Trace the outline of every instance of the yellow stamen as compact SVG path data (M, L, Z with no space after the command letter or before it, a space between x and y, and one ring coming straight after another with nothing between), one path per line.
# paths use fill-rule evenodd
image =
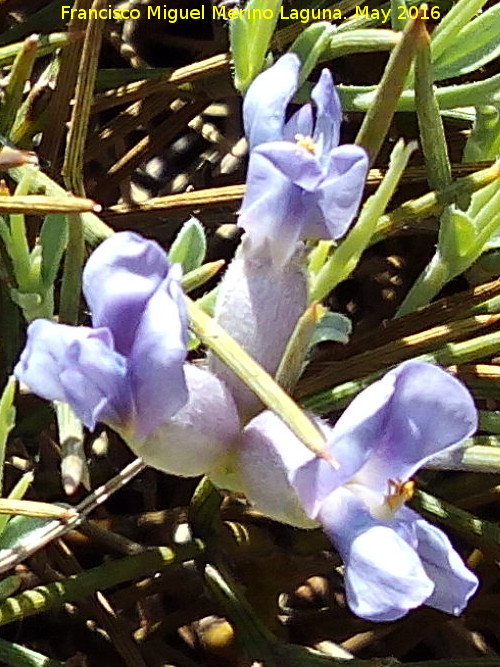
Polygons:
M309 152L314 155L317 153L318 148L312 137L299 134L295 134L295 140L297 145L303 148Z
M388 493L385 497L385 501L393 513L413 497L415 486L415 482L411 480L404 482L397 480L390 479L388 482Z

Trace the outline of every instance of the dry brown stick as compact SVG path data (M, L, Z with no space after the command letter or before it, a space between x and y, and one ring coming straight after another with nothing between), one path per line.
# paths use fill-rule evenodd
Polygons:
M97 213L101 211L101 206L94 201L90 199L79 197L52 197L40 195L25 195L23 196L0 196L0 213L5 213L37 215L44 215L48 213L73 213L88 212Z
M115 188L143 162L159 152L172 141L175 136L185 127L187 123L204 110L208 104L207 100L198 100L186 106L172 116L166 119L116 162L108 171L102 181L102 187L97 189L96 198L103 198Z
M401 338L392 341L386 344L345 359L334 361L324 361L311 363L302 377L299 381L295 395L299 397L308 396L332 386L332 379L336 385L361 377L367 376L383 368L389 367L408 359L436 350L450 342L456 342L473 333L478 334L500 322L500 313L489 315L481 315L442 325Z
M50 120L50 124L43 133L39 154L52 166L51 173L58 176L57 160L66 132L66 123L70 116L70 104L75 88L83 44L83 40L75 39L62 52L60 56L60 68L55 89L48 105L47 116ZM83 36L86 23L86 19L79 19L76 14L70 21L68 28L69 33ZM93 0L75 0L74 9L89 9Z
M245 185L233 185L214 188L204 189L196 191L152 198L145 202L138 204L132 204L124 203L113 206L106 210L103 217L108 223L122 227L126 227L130 219L134 219L134 224L140 223L143 217L145 223L153 211L161 215L163 212L176 211L189 211L200 208L230 205L239 206L245 192ZM417 180L426 181L425 167L409 167L402 181L409 180L413 182ZM456 165L453 170L454 176L464 176L473 173L485 165L482 163L471 165ZM376 187L381 181L383 175L380 169L374 168L369 171L367 182L368 188Z
M83 171L84 161L84 152L88 129L91 110L91 96L94 89L105 23L100 19L89 15L75 88L75 97L68 133L62 173L67 190L82 196L86 195ZM100 10L104 5L105 0L93 0L91 9Z
M152 212L162 213L166 211L187 211L208 206L219 206L227 204L239 204L244 194L245 185L233 185L188 192L153 198L139 204L118 204L107 209L104 217L109 224L121 226L126 226L125 218L130 215L137 219L149 217Z
M323 352L318 352L315 358L318 361L328 361L340 358L344 359L413 334L466 317L474 307L488 300L500 295L500 278L446 298L442 298L403 317L382 323L375 335L373 331L365 332L358 335L354 335L346 346L332 345L323 345ZM333 359L332 352L336 355Z
M89 137L86 147L85 157L85 161L88 162L96 158L100 158L107 149L108 145L112 144L116 141L118 137L125 137L139 126L147 124L150 120L163 111L172 101L173 98L163 93L151 96L145 100L140 100L130 105L106 125L96 134Z
M94 97L93 112L97 112L135 101L156 93L164 93L169 90L175 92L177 96L181 96L178 87L182 84L189 83L198 79L226 71L229 72L231 59L228 53L214 56L193 64L179 68L169 74L151 80L135 82L98 94Z

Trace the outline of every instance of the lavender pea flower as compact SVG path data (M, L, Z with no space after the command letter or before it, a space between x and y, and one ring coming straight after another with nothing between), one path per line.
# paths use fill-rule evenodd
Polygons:
M101 244L88 260L83 273L83 290L92 315L93 328L68 326L41 319L33 322L28 329L28 341L14 372L17 378L27 384L33 392L49 400L69 403L77 415L88 428L93 430L97 422L104 422L119 432L136 454L143 457L146 463L170 473L189 476L201 474L223 454L238 435L239 424L233 400L223 383L208 372L186 364L187 320L184 297L180 284L180 266L170 266L166 255L159 245L130 232L116 233Z
M422 603L458 616L477 587L477 578L468 570L444 533L404 505L412 493L411 476L433 455L458 444L474 432L477 426L477 412L467 388L447 373L427 363L411 361L400 365L356 397L332 429L321 424L330 453L339 464L338 469L311 455L272 412L263 412L250 422L243 433L243 442L238 458L239 482L242 489L261 511L273 518L302 527L320 524L342 556L345 566L345 584L348 603L354 614L373 621L393 621Z
M363 190L368 164L366 152L358 146L338 146L341 117L340 103L329 70L324 70L312 93L312 102L303 106L286 122L285 117L287 107L298 87L300 59L291 52L255 79L245 98L244 107L245 128L251 149L246 191L238 223L247 232L221 284L215 310L215 319L271 374L275 373L297 322L307 306L308 292L303 239L312 238L338 238L344 234L357 211ZM238 407L241 418L245 423L264 407L248 388L215 356L209 353L209 367L229 385Z
M286 110L297 89L301 62L296 54L288 53L277 61L275 65L259 75L250 87L244 101L244 124L250 147L250 156L245 195L238 224L250 234L254 245L261 245L267 238L271 243L273 259L276 263L284 263L293 255L297 242L306 238L337 239L344 235L358 210L368 170L368 157L363 148L355 145L338 146L342 115L341 106L329 70L324 69L311 94L312 103L305 104L286 121Z

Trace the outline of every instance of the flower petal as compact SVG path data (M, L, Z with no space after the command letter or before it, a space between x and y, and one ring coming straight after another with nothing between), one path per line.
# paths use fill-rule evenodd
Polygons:
M314 124L313 119L313 112L312 105L309 103L301 106L289 119L285 124L283 132L283 139L286 141L295 142L297 135L301 135L305 137L312 137Z
M342 119L342 112L340 100L334 85L332 75L328 69L323 69L318 82L312 90L311 97L316 106L316 121L313 135L313 139L318 148L318 152L322 165L327 162L329 154L333 148L338 146L340 134L340 127Z
M338 239L344 235L358 211L365 185L369 163L367 155L363 148L353 145L343 145L332 151L326 168L327 172L315 197L317 214L312 206L307 223L304 227L304 235L311 238L327 238Z
M343 236L358 210L364 187L369 161L364 150L356 146L342 146L332 151L327 174L323 173L317 157L299 145L286 142L271 142L257 148L251 153L247 181L247 188L240 217L239 224L254 235L264 234L288 248L299 239L313 238L334 239Z
M275 264L285 264L295 252L298 242L302 236L302 222L306 214L303 205L301 189L297 187L270 162L265 154L253 150L250 157L245 194L237 224L244 229L252 239L252 248L264 247L268 240Z
M374 435L373 451L369 459L356 476L356 481L382 493L386 492L388 479L408 480L430 457L444 449L458 444L473 433L477 427L477 412L472 397L464 385L439 367L421 361L408 361L398 366L376 384L393 388L392 396L383 407L384 428Z
M83 272L83 290L91 312L94 327L107 327L112 331L116 350L127 357L130 352L143 311L149 299L168 274L169 264L165 253L156 242L146 240L137 234L129 232L121 232L113 235L104 241L92 254L87 262Z
M449 614L458 615L462 612L471 596L476 592L478 585L478 579L466 566L453 547L447 536L440 530L408 508L402 508L396 517L398 522L403 521L411 524L415 534L417 545L417 551L427 575L435 583L435 588L431 596L426 600L426 604Z
M29 387L33 393L46 399L62 401L66 400L65 389L61 383L60 374L67 349L75 340L88 337L93 329L85 327L74 327L60 324L42 319L37 319L30 324L27 331L27 342L14 369L14 376Z
M310 152L305 148L295 143L280 141L270 142L260 146L253 151L253 155L260 155L264 158L279 172L289 181L308 192L314 192L321 186L324 176L317 157Z
M417 554L408 542L390 527L376 522L365 509L361 501L346 488L341 488L331 494L323 504L318 517L326 533L338 549L345 563L345 581L347 601L351 610L357 615L371 621L392 621L402 617L410 610L424 603L433 593L434 585L424 569Z
M187 354L186 347L187 326L184 296L179 284L180 276L180 265L175 265L170 271L167 277L146 304L136 331L135 338L129 359L130 381L134 397L136 411L135 418L135 437L140 439L150 434L171 417L185 404L188 398L183 365Z
M34 393L49 400L56 400L69 403L88 428L93 429L97 421L112 423L122 420L131 411L131 402L126 379L126 360L114 351L111 333L106 329L95 330L87 327L74 327L58 324L45 320L37 320L29 326L27 343L14 370L16 377L27 384Z
M268 517L284 523L303 528L310 528L318 525L306 516L293 489L288 481L287 475L313 456L310 452L275 414L266 410L253 419L244 429L239 452L239 472L244 485L242 490L251 502Z
M340 467L335 468L325 460L314 458L303 465L290 479L308 515L315 518L323 502L331 492L350 480L363 466L372 454L372 449L384 435L386 407L393 394L392 383L380 381L373 384L358 395L344 412L334 427L327 435L327 448Z
M190 364L185 364L184 368L189 396L187 403L168 421L164 423L146 439L139 443L130 440L130 446L137 455L141 456L148 465L167 473L189 477L204 474L216 466L221 458L225 456L231 447L239 438L240 426L236 407L228 389L221 381L208 371L196 367Z
M288 53L283 56L271 67L260 74L253 82L249 88L244 100L243 113L245 131L251 151L261 143L282 140L286 109L297 89L301 61L295 53Z
M130 391L127 380L127 366L126 359L114 351L105 337L98 334L103 331L109 333L106 329L93 330L87 339L74 341L68 348L61 373L61 382L64 387L67 401L84 424L92 431L100 420L112 426L118 426L126 422L132 412L132 404Z

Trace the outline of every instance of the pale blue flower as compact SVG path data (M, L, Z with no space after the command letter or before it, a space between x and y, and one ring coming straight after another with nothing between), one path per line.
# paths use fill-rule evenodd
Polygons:
M260 245L267 239L272 241L277 261L286 261L293 253L297 241L309 238L336 239L344 235L357 212L361 200L368 167L368 157L364 149L355 145L338 146L342 111L330 72L325 68L311 94L312 103L304 105L287 121L286 116L287 107L297 90L300 62L296 54L288 53L277 61L275 65L259 75L250 87L244 101L244 124L250 147L250 157L244 198L238 224L247 231L256 245Z
M187 322L185 299L180 283L180 266L170 266L166 255L159 245L130 232L116 233L101 244L88 260L83 273L83 290L92 315L93 327L74 327L38 319L29 326L27 344L13 373L34 392L49 400L69 403L77 415L90 430L94 429L97 422L104 422L119 432L134 451L155 467L175 474L196 475L203 473L229 446L238 434L239 424L233 400L224 385L208 371L193 368L186 364Z
M411 361L400 365L356 397L332 429L319 424L325 436L329 453L339 464L335 467L311 454L272 412L264 412L253 419L245 429L239 461L240 486L261 511L278 520L305 527L313 521L321 524L344 560L347 601L353 613L376 622L394 620L423 603L452 614L459 614L477 587L477 579L466 567L444 534L403 505L412 495L411 476L432 456L461 442L476 430L477 412L469 392L459 381L437 367L423 362Z

